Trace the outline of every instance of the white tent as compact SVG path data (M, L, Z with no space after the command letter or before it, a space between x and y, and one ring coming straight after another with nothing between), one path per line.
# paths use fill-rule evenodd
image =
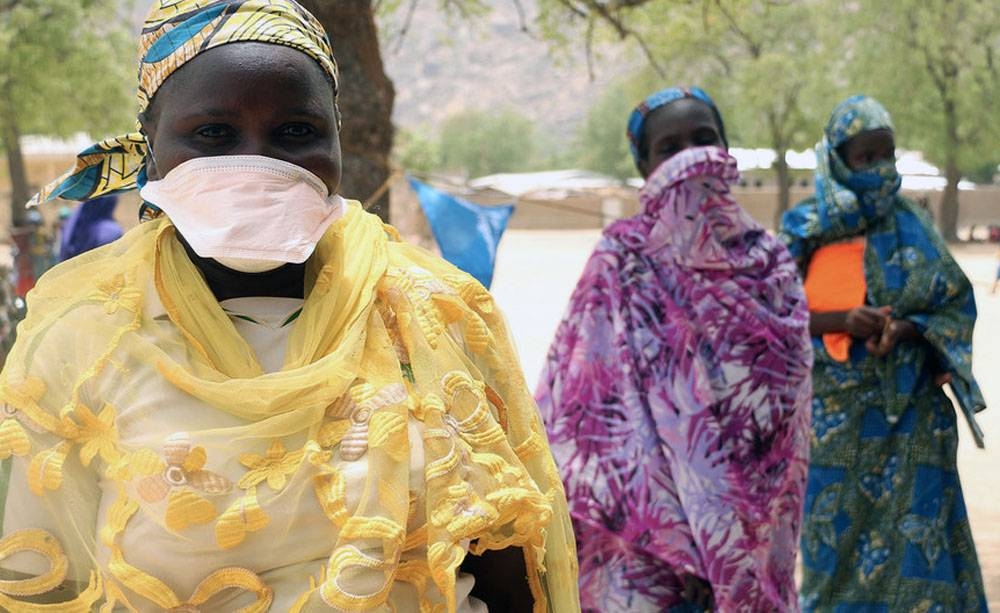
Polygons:
M530 193L542 191L563 191L584 190L621 187L622 182L611 176L589 171L573 169L569 170L522 173L502 173L477 178L469 181L468 186L474 189L491 189L518 197Z
M742 171L758 169L771 169L777 157L773 149L761 148L750 149L733 147L729 149L729 153L737 160L738 169ZM812 150L798 151L791 150L786 152L785 160L789 168L797 170L812 170L816 168L815 155Z
M734 147L729 149L729 153L737 160L737 166L740 171L771 168L776 157L775 151L768 149L751 149Z
M896 166L899 173L904 176L913 175L938 177L942 174L937 167L924 160L923 153L916 151L898 150L897 155Z

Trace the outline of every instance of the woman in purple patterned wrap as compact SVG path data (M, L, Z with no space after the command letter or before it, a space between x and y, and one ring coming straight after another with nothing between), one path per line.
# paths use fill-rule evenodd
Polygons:
M554 340L536 395L565 484L578 540L583 610L605 613L706 610L741 612L798 610L794 571L808 453L811 353L806 302L790 253L734 202L728 188L738 177L735 160L727 153L723 122L713 102L702 90L673 88L656 93L637 108L628 124L633 153L646 182L640 193L641 213L610 225L587 264Z

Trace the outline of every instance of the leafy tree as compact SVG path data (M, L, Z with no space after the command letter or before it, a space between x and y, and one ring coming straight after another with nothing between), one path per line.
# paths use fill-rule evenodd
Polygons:
M597 0L543 0L543 22L548 36L557 39L575 22L586 28L588 42L600 40L599 27L618 37L635 39L663 84L700 84L714 94L728 120L729 143L752 146L765 143L777 152L775 167L779 189L779 215L788 208L791 177L784 157L787 150L814 143L829 105L831 89L829 74L833 60L824 51L822 28L833 9L831 1L805 0L798 2L777 2L765 0L722 0L691 2L672 0L630 0L626 2L601 2ZM624 107L623 100L604 102ZM601 130L602 126L590 125L585 130Z
M581 167L613 176L623 180L637 175L626 135L627 118L635 105L657 87L654 75L649 71L643 71L629 78L619 78L606 89L591 108L576 138L577 162Z
M995 159L979 165L970 169L965 175L969 180L979 184L992 184L998 173L998 168L1000 168L1000 163Z
M420 129L401 129L396 132L394 147L394 157L397 164L407 170L426 172L440 168L441 162L440 148L437 140L426 136L426 130Z
M82 130L104 134L128 128L129 107L134 83L134 42L127 14L117 0L0 0L0 141L6 154L12 188L11 203L14 225L23 224L25 216L24 204L31 195L19 139L22 134L32 133L63 137Z
M777 153L773 167L778 187L778 203L775 226L790 203L789 189L793 180L785 158L788 150L809 147L817 141L835 96L830 77L835 71L834 61L823 44L821 26L827 23L830 2L806 1L792 3L754 2L716 2L715 9L705 20L703 45L718 40L713 56L719 68L709 72L709 81L725 103L734 143L749 146L765 144Z
M332 39L334 54L337 58L343 82L340 94L340 105L344 119L341 135L344 169L341 192L353 198L364 199L379 191L390 175L390 157L393 147L394 130L391 118L395 94L393 85L384 70L376 17L402 13L398 35L404 35L419 0L410 0L404 10L402 0L298 0L321 21ZM481 15L486 9L481 0L437 0L446 15L468 20ZM386 220L390 219L388 192L370 205L369 210Z
M463 169L472 177L495 173L529 170L535 150L534 127L531 121L522 115L509 110L494 111L464 111L450 116L442 123L440 141L441 161L444 168Z
M875 0L865 0L855 15L858 26L852 43L857 60L850 64L851 76L890 108L897 126L898 138L909 147L921 149L931 159L943 166L947 184L942 198L940 220L942 233L949 240L957 240L958 183L964 174L973 174L988 162L996 160L1000 135L1000 40L1000 3L975 0L901 0L889 4Z

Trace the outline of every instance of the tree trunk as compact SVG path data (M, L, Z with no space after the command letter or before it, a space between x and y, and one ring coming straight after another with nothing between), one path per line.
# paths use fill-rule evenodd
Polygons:
M0 107L4 110L3 116L0 120L2 122L0 138L7 157L7 162L11 185L11 218L13 226L20 226L25 224L26 218L25 204L31 196L24 159L20 145L20 132L16 123L16 116L11 110L11 105L9 101L9 95L5 90L3 103Z
M961 178L961 172L958 165L958 154L960 143L957 127L957 115L954 101L946 98L944 102L944 108L946 131L946 153L945 166L946 186L941 200L939 226L945 240L950 242L958 240L957 231L957 226L959 210L958 185Z
M783 213L788 210L790 205L790 187L791 181L789 169L786 159L787 148L781 147L776 147L776 158L773 166L778 187L778 197L777 208L774 220L774 228L779 230Z
M384 71L374 16L372 0L301 0L299 1L321 21L329 34L340 71L339 104L343 119L341 142L343 154L343 175L340 192L344 197L364 201L379 191L390 176L389 156L392 148L393 132L391 117L395 91ZM388 222L389 216L389 200L387 190L368 209Z
M780 229L782 216L789 207L790 201L790 174L786 159L789 139L785 136L789 113L773 106L766 112L772 147L777 155L773 164L778 190L778 199L773 224L775 230ZM755 59L760 54L754 54Z
M958 240L957 229L959 209L958 184L962 176L956 160L953 155L948 155L945 166L945 174L947 182L943 194L939 211L940 217L939 226L946 241L953 242Z

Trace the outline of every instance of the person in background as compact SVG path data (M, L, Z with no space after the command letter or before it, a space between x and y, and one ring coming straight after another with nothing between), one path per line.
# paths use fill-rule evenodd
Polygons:
M118 200L117 195L108 195L83 202L75 211L71 213L62 228L59 247L59 260L64 261L88 251L115 241L123 235L123 229L113 217Z
M67 204L59 207L53 230L53 235L51 255L52 267L60 261L59 254L63 240L65 227L73 211Z
M146 221L110 245L57 265L32 292L17 341L0 376L0 609L84 611L459 611L578 611L575 551L565 498L544 432L501 315L487 291L471 277L423 250L400 242L394 229L341 196L339 77L329 39L316 19L293 0L156 0L141 31L138 132L103 141L78 155L77 167L42 191L35 203L58 197L80 201L139 187Z
M0 265L0 367L1 369L14 342L17 323L23 318L23 308L19 308L23 303L17 295L15 290L14 275L11 269L6 266Z
M580 562L581 605L588 612L724 611L796 611L795 562L807 465L811 354L805 298L791 254L736 203L728 188L739 179L735 160L728 153L723 121L712 99L700 89L671 88L653 94L631 114L628 133L637 167L646 181L640 192L641 213L608 226L585 268L549 352L536 395L564 481L575 528Z
M956 468L957 432L955 408L940 386L948 381L981 446L981 436L972 414L985 406L972 371L972 335L976 312L973 289L921 206L899 195L901 180L895 166L895 135L889 112L873 98L855 95L836 106L816 149L815 196L785 213L780 232L804 274L815 353L811 459L802 538L803 565L802 602L804 611L987 611L982 580Z
M32 287L36 284L43 274L51 268L53 264L51 255L53 250L54 236L46 227L45 221L42 215L38 210L32 209L27 212L27 225L31 230L28 240L28 253L31 263L31 268L34 281Z

